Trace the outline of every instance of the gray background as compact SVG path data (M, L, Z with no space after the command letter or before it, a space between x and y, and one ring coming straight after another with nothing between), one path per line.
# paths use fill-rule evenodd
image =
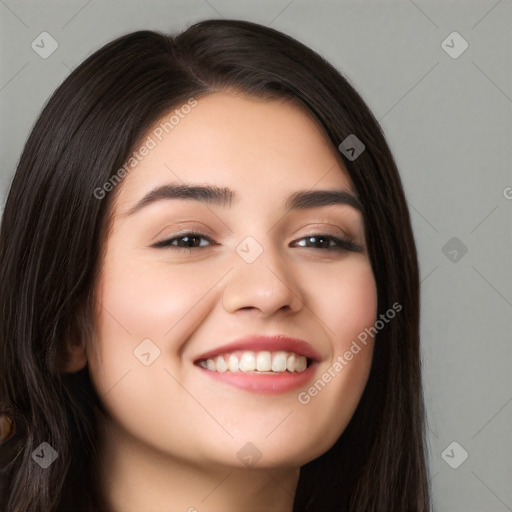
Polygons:
M431 482L437 512L512 512L512 381L511 377L512 289L512 239L511 110L512 0L459 2L407 1L321 1L281 0L245 2L230 0L164 1L30 1L0 0L1 55L0 78L0 212L24 142L43 104L72 68L112 38L136 29L155 29L167 32L181 31L193 22L209 18L236 18L254 21L281 30L308 45L334 63L362 95L382 125L401 172L412 216L422 275L422 347L426 401L428 410ZM49 32L60 46L51 56L43 60L30 45L44 31ZM458 58L451 58L441 44L455 30L470 44ZM458 50L461 43L448 39L446 43ZM465 451L469 457L461 464Z

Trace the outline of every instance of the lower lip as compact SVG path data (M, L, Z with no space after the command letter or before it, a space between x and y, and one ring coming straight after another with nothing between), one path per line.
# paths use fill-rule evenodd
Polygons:
M264 374L237 372L219 372L208 370L199 366L198 368L207 374L212 378L226 383L241 389L253 392L265 394L277 394L296 389L308 383L312 378L316 369L316 363L311 363L304 371L295 373L286 372L273 374Z

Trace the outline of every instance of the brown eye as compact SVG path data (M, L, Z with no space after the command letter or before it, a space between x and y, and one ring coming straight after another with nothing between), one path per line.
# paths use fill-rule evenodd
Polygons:
M307 248L319 249L327 251L338 252L346 250L356 252L362 252L363 248L359 245L349 240L331 235L325 234L313 234L302 238L297 245ZM304 239L306 243L301 243Z
M213 241L207 236L201 233L195 232L187 232L177 236L155 243L153 247L160 248L166 247L181 250L189 250L201 248L211 245ZM208 240L208 245L201 245L200 240ZM173 243L178 240L177 244Z

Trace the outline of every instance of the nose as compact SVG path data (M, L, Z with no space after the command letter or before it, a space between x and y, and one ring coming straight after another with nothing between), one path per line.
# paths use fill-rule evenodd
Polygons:
M297 312L302 308L304 303L299 284L298 277L291 267L286 263L276 249L267 244L261 253L252 263L244 259L242 252L234 254L234 269L228 273L228 281L224 289L222 299L224 309L228 312L233 313L240 309L257 309L264 316L270 316L280 310L285 310L289 312Z

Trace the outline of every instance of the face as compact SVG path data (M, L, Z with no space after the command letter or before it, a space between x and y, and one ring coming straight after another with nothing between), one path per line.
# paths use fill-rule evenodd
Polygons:
M97 337L85 346L91 379L114 425L131 439L171 457L198 464L213 463L234 466L247 465L247 455L260 458L258 466L300 466L318 457L334 444L353 414L369 376L373 347L371 337L363 344L358 336L376 322L377 289L366 249L363 216L350 200L356 193L336 150L309 111L290 102L263 99L221 91L199 98L193 107L180 110L179 122L162 129L167 114L144 139L149 150L123 178L114 207L114 219L96 292L100 306L96 320ZM158 187L183 184L231 189L231 202L160 195L139 203L148 193ZM291 205L293 193L341 190L338 200L322 206L318 194L312 203ZM270 336L263 345L251 342L249 336ZM271 336L287 336L304 342L296 345ZM260 371L252 371L254 359ZM239 339L248 344L234 346Z

